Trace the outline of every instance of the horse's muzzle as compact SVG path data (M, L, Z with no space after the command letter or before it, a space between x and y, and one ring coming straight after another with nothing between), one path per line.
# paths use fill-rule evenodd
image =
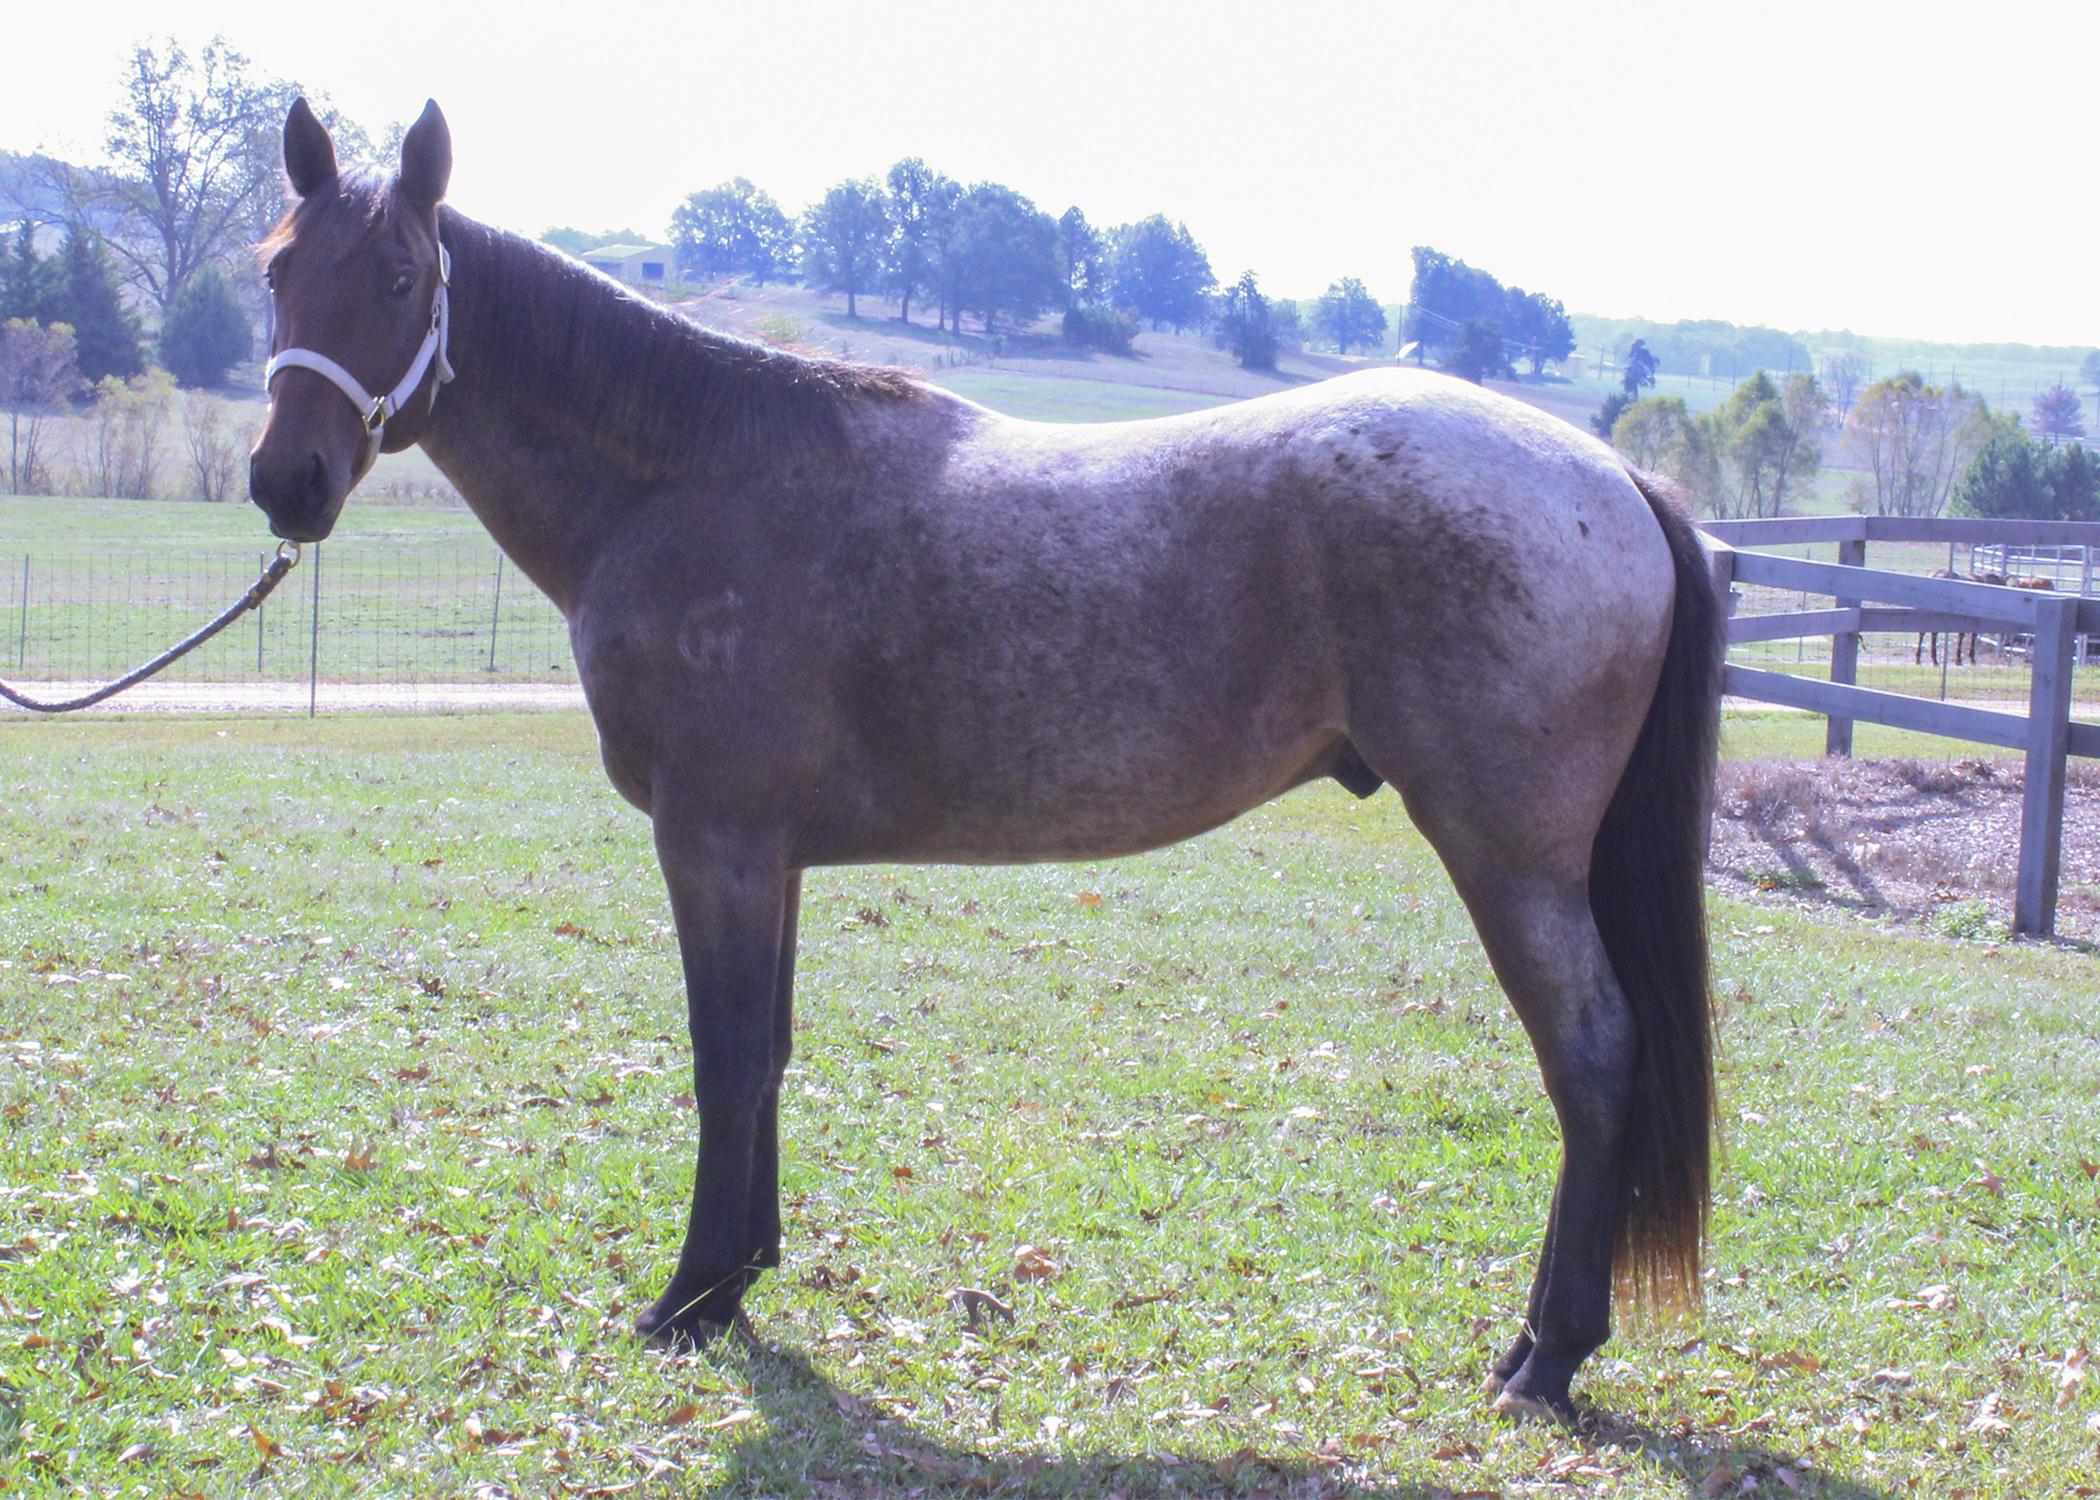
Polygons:
M339 512L341 496L327 461L318 451L279 456L259 450L251 454L249 496L268 518L274 534L283 539L298 542L316 542L326 539Z

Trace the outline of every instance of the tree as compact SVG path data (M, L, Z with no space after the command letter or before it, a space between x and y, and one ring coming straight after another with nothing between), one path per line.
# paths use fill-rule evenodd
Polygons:
M1589 425L1592 432L1599 437L1608 440L1613 440L1617 424L1627 410L1635 404L1634 399L1622 391L1613 391L1607 395L1599 411L1591 416Z
M2100 350L2092 350L2085 355L2080 366L2080 379L2083 384L2091 388L2100 389Z
M36 494L44 488L44 466L41 450L44 421L80 387L72 329L61 322L43 326L26 319L13 319L0 326L0 406L7 410L9 443L7 479L10 494Z
M1387 319L1382 307L1359 278L1347 277L1332 283L1315 305L1312 317L1313 328L1319 336L1333 343L1340 354L1347 355L1352 344L1368 348L1382 340L1387 330Z
M1202 321L1206 297L1216 281L1206 255L1184 225L1155 214L1137 223L1121 226L1111 234L1112 256L1111 284L1115 301L1154 323L1171 325L1177 332Z
M1825 356L1821 363L1821 381L1839 412L1850 413L1868 378L1871 368L1863 355L1849 351Z
M207 265L230 258L249 237L263 210L274 206L280 194L277 148L284 90L256 78L246 57L215 36L194 58L174 41L136 46L126 68L122 103L108 117L107 151L117 170L103 178L79 181L79 191L114 220L113 249L146 292L166 309L187 281Z
M1853 451L1868 475L1853 486L1855 505L1882 515L1937 517L1943 512L1954 488L1992 432L1987 405L1957 385L1933 387L1917 371L1906 371L1869 384L1854 407L1849 424Z
M184 399L181 412L183 436L198 499L208 503L219 503L233 494L240 474L243 444L229 431L223 402L202 390L191 391Z
M252 332L247 315L224 272L214 265L196 273L180 291L166 313L160 333L161 363L186 388L222 385L228 369L248 358L252 348Z
M1416 340L1425 351L1446 355L1456 348L1467 322L1486 319L1500 329L1508 314L1508 294L1494 276L1427 246L1415 246L1412 253L1414 271L1410 303L1402 338Z
M900 301L900 320L909 324L909 306L916 293L939 290L943 218L951 213L959 191L955 183L916 157L908 157L891 166L887 178L894 231L889 248L885 282ZM936 318L945 320L944 304Z
M857 318L857 295L874 287L879 276L890 229L885 192L872 178L846 180L831 189L819 203L808 210L804 218L802 263L805 277L821 291L843 291L848 297L848 318Z
M1638 468L1675 475L1676 460L1683 448L1693 420L1684 401L1678 397L1650 397L1622 406L1608 434L1614 446Z
M1520 288L1511 288L1507 294L1509 310L1507 332L1529 360L1533 376L1542 375L1545 363L1563 361L1574 352L1575 341L1571 323L1561 302L1538 293L1527 293Z
M48 323L56 314L58 268L50 261L39 257L36 251L33 226L26 218L18 226L0 263L0 321L22 320Z
M1993 420L1989 439L1980 447L1952 497L1956 512L1990 518L2055 519L2053 500L2045 471L2046 451L2025 432L2016 416L2009 414Z
M1255 274L1249 269L1221 296L1219 309L1213 320L1215 342L1232 353L1242 367L1260 370L1272 370L1276 364L1277 342L1271 328L1269 304L1259 291Z
M1721 490L1721 450L1725 443L1725 428L1716 414L1693 415L1680 397L1653 397L1631 400L1622 390L1607 397L1607 409L1620 402L1620 411L1609 435L1615 446L1636 466L1669 476L1696 498L1710 497Z
M60 278L53 300L56 314L74 327L80 376L91 384L110 374L127 379L144 371L145 359L142 336L136 316L123 305L117 277L96 234L77 224L69 228L59 256Z
M1452 371L1477 384L1492 374L1506 378L1514 373L1508 357L1499 322L1488 318L1468 319L1461 327L1457 343L1446 363Z
M1658 362L1643 339L1635 338L1628 351L1622 374L1621 387L1629 397L1638 399L1642 390L1656 384Z
M2100 455L2080 444L2049 446L2035 441L2022 427L2017 417L2009 414L1992 419L1989 438L1979 450L1956 488L1952 505L1957 512L1981 517L2080 521L2100 519Z
M968 307L981 314L988 335L1002 313L1025 323L1060 301L1056 222L1023 195L998 183L977 183L965 193L957 209L954 255L958 271L956 309Z
M1057 260L1066 311L1094 305L1102 301L1108 290L1108 247L1106 239L1091 225L1077 205L1068 207L1058 221Z
M928 194L926 242L932 266L933 288L937 295L937 328L960 332L960 293L962 269L958 256L962 192L961 185L942 175Z
M2084 437L2086 431L2082 410L2082 399L2069 387L2060 382L2044 390L2036 397L2033 406L2034 431L2052 444Z
M680 268L709 276L749 273L760 286L779 276L792 262L793 227L774 199L741 176L713 188L691 194L673 213L669 230Z
M1715 484L1701 495L1715 515L1727 518L1779 517L1793 489L1813 477L1820 467L1821 451L1813 436L1822 398L1812 375L1794 375L1784 391L1762 370L1740 383L1706 426L1719 461Z

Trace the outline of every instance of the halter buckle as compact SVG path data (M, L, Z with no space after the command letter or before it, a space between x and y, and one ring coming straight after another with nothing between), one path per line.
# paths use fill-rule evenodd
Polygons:
M370 408L363 416L363 425L368 435L376 438L381 434L388 416L386 398L382 396L374 399Z

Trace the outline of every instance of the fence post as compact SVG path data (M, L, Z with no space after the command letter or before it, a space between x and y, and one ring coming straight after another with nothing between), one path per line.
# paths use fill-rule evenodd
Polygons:
M495 578L494 603L492 607L491 636L487 668L487 673L494 674L497 668L497 644L499 635L501 592L503 577L504 554L498 549Z
M25 554L23 561L23 570L20 603L20 622L18 636L18 654L17 671L23 670L26 666L26 643L27 617L31 569L31 557Z
M2015 933L2045 936L2054 934L2073 678L2072 647L2078 601L2067 596L2036 596L2035 603L2028 732L2023 791L2020 850L2013 926Z
M255 609L257 630L257 639L256 670L259 679L262 675L264 668L264 649L263 604L258 604ZM258 572L267 566L267 554L258 553Z
M321 593L320 585L322 544L316 543L313 550L311 597L310 663L309 676L309 718L317 717L318 651Z
M1832 637L1830 681L1849 685L1856 684L1859 638L1858 631L1835 632ZM1853 720L1833 715L1827 721L1825 756L1849 757L1852 752ZM1842 566L1864 567L1866 555L1866 541L1863 537L1838 542L1837 562ZM1861 601L1840 596L1832 601L1837 609L1857 607Z

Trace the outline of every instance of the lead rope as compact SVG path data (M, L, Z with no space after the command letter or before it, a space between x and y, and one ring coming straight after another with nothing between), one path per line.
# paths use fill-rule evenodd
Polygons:
M34 700L0 681L0 696L21 708L37 713L56 714L88 708L147 680L220 633L246 612L259 607L300 559L300 544L283 541L255 583L236 601L206 626L140 667L87 694L59 702Z

